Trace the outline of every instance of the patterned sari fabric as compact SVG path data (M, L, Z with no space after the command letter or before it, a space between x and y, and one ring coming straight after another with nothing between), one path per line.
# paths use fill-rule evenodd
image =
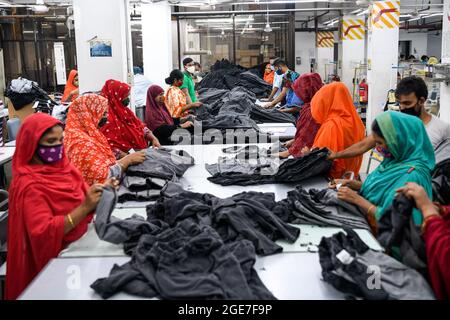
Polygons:
M80 171L85 181L90 185L105 182L108 176L109 168L117 162L106 138L98 128L98 124L103 115L108 109L108 100L100 96L93 94L89 94L76 99L71 106L67 117L64 143L67 155L71 161Z
M131 88L128 84L114 80L108 80L105 84L102 90L102 96L108 99L109 106L108 115L108 121L106 125L101 128L101 132L105 135L112 150L119 150L127 154L131 149L138 150L146 149L148 144L144 136L144 130L145 126L143 122L135 115L131 109L123 105L122 101L129 97Z
M186 96L183 91L179 88L174 86L171 86L168 90L166 94L166 106L170 113L173 118L178 118L183 117L187 115L187 112L182 112L182 108L186 106L187 105L187 101Z

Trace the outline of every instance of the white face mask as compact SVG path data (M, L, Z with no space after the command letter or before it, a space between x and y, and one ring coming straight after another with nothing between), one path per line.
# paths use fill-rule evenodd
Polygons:
M186 69L189 73L194 74L196 69L195 70L195 66L191 66Z

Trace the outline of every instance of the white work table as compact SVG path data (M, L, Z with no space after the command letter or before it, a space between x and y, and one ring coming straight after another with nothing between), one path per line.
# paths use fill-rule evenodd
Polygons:
M124 253L121 245L114 245L99 239L92 223L86 234L63 251L57 259L53 259L35 279L22 295L20 299L100 299L89 286L99 278L108 276L113 264L121 265L130 260ZM267 257L258 257L255 268L265 285L279 299L315 299L320 300L341 299L345 298L344 294L339 292L322 280L317 247L322 237L327 237L342 230L338 228L319 227L308 225L295 225L301 230L299 239L292 245L282 241L277 242L283 247L283 253ZM224 198L246 191L269 192L274 193L277 201L286 198L287 192L293 189L294 185L275 184L248 186L233 186L225 187L211 183L206 178L210 176L205 167L205 163L211 164L217 162L218 157L224 155L221 150L231 145L189 145L187 146L175 146L170 148L186 151L195 158L196 165L188 169L180 181L185 189L193 192L208 193ZM146 217L146 211L145 206L149 203L141 203L135 208L118 208L113 212L114 216L123 219L127 218L135 214ZM368 230L356 230L365 243L374 250L382 249ZM323 188L327 187L327 181L323 178L314 178L302 183L305 188ZM121 293L116 295L111 299L136 299L140 298ZM74 272L80 275L80 285L72 288ZM271 145L267 144L261 146L266 148Z
M345 295L322 280L318 253L285 253L256 259L255 269L265 285L277 299L286 300L333 300L344 299ZM99 278L107 277L114 264L121 265L129 261L129 257L92 257L90 258L79 258L53 259L35 279L19 298L21 300L81 300L102 299L89 286ZM110 298L116 300L141 299L141 298L123 293L119 293Z
M264 123L258 125L259 129L264 133L268 133L272 135L274 137L276 137L281 140L285 140L292 139L295 137L296 131L296 127L291 123Z
M16 147L16 140L12 141L11 141L5 144L4 147Z
M2 165L12 160L12 158L15 152L15 147L1 147L0 150L0 165Z

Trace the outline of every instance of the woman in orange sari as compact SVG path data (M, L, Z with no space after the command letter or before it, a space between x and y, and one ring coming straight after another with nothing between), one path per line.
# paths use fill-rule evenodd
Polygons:
M264 81L272 85L274 81L274 77L275 73L273 69L272 71L272 67L270 63L266 65L264 75Z
M190 109L196 108L201 106L203 104L200 102L193 103L191 104L187 104L187 99L185 94L180 88L183 84L184 77L183 73L179 70L174 70L170 73L170 77L165 79L166 84L170 85L165 97L166 106L171 116L176 119L182 118L187 116Z
M138 152L128 155L117 161L111 149L106 137L101 133L100 128L106 124L108 117L108 99L94 94L89 94L80 97L73 102L71 106L68 114L66 123L64 145L68 157L72 163L81 173L86 183L90 185L97 183L103 183L109 178L120 178L130 165L141 163L145 160L145 152Z
M311 110L312 116L317 123L321 125L313 144L313 148L321 148L325 147L333 152L337 152L345 149L363 139L365 135L365 128L357 112L347 87L342 82L335 82L321 88L315 95L311 103ZM331 178L339 179L347 172L354 172L355 176L359 176L359 172L362 162L362 156L346 159L341 159L334 161L330 174Z
M79 89L78 74L77 70L71 70L65 88L63 97L61 101L64 102L71 102L76 99L79 95Z

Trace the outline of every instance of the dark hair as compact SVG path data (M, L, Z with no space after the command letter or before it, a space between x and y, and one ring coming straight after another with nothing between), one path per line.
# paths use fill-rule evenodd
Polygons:
M282 66L287 66L287 65L286 61L280 58L279 58L274 61L274 65L275 67Z
M373 124L372 125L372 130L375 134L384 139L384 137L382 132L377 121L378 120L374 120Z
M184 75L183 74L180 70L176 69L170 73L170 77L165 79L166 84L171 85L173 85L174 81L177 80L182 80L184 79Z
M189 57L188 57L184 59L183 62L183 66L185 66L190 63L193 62L193 59Z
M198 62L194 62L194 65L200 67L201 67L201 64Z
M426 100L428 97L428 89L426 84L422 78L415 76L411 76L403 79L398 83L395 94L397 98L402 95L407 95L413 93L415 93L417 99L425 98Z
M421 61L427 60L430 58L426 55L422 55L421 57Z
M408 58L408 60L414 60L417 58L413 55L410 55Z
M406 57L405 54L400 54L400 58L403 59Z

